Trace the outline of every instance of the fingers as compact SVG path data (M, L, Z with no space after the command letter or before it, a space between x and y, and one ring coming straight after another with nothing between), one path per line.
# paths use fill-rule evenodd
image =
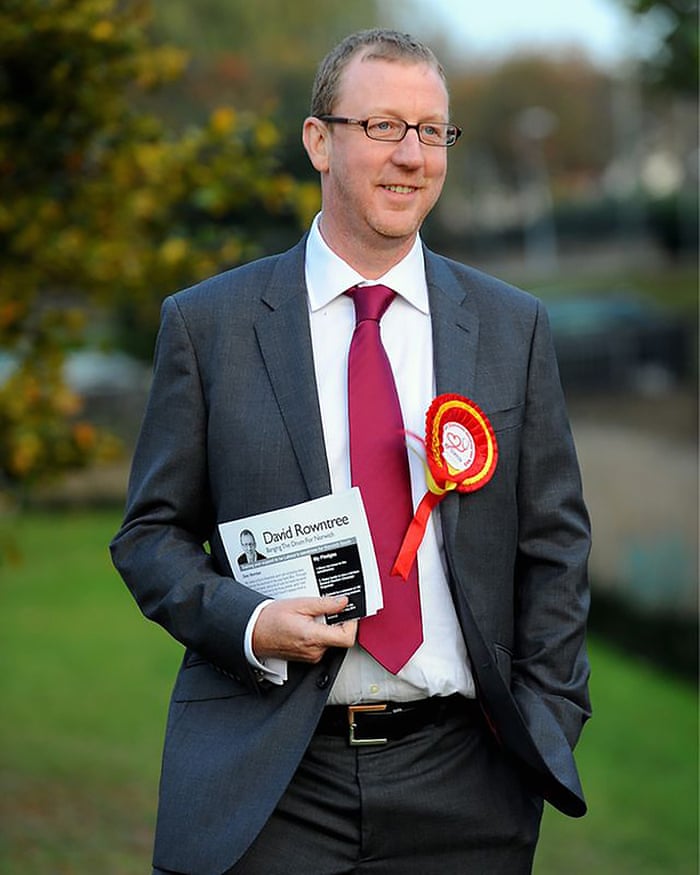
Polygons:
M348 648L354 645L357 633L357 620L351 620L327 627L339 636L332 646L343 647Z
M355 640L357 623L352 621L331 625L319 622L317 618L342 611L348 601L346 597L279 599L271 602L261 611L253 631L253 650L258 659L273 657L284 659L315 663L321 659L328 647L351 647Z

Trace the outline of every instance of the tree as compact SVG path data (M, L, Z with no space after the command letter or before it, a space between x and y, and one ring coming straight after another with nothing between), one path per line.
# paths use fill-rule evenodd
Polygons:
M657 17L661 34L659 49L647 63L647 71L652 82L666 89L697 98L698 86L699 52L698 0L622 0L633 13L649 17Z
M187 47L194 59L179 84L177 95L164 93L162 106L169 116L196 119L223 99L233 101L238 108L266 109L278 125L282 138L280 151L285 167L299 179L313 179L315 175L300 144L300 122L308 113L310 90L317 64L330 48L350 32L379 25L379 0L324 0L323 4L310 0L258 0L254 3L241 0L153 0L155 30L163 39Z
M609 159L611 144L608 122L610 81L583 55L573 52L565 56L519 53L506 58L496 66L472 70L455 79L452 89L453 114L462 121L469 149L489 154L501 177L513 185L518 179L517 155L523 148L518 119L532 107L542 107L552 114L555 123L546 142L547 159L553 178L566 184L578 178L599 173Z
M187 58L181 50L155 43L150 32L151 8L146 0L4 0L0 8L0 344L6 367L0 378L0 496L17 498L45 478L116 452L114 441L94 428L81 414L81 401L64 382L62 366L66 352L85 340L89 307L100 306L127 312L133 325L146 327L152 338L162 297L168 292L262 252L271 239L308 220L318 204L316 186L302 186L280 170L276 153L280 133L269 117L216 106L202 124L175 131L144 105L148 94L183 74Z

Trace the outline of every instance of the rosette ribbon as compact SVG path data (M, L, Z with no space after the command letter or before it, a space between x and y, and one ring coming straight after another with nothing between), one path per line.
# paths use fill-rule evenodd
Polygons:
M457 394L441 394L434 399L426 413L426 436L425 440L427 492L419 504L410 523L391 572L406 580L424 536L430 514L435 506L451 491L467 493L475 491L487 484L494 474L498 457L498 446L492 426L484 412L472 401Z

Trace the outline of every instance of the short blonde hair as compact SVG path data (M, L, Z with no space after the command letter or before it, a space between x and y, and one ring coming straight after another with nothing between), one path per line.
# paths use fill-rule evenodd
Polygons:
M386 29L376 29L359 31L348 36L327 54L318 67L312 90L310 112L314 116L332 115L338 97L342 75L350 60L363 49L367 49L364 55L364 59L378 59L394 61L412 61L418 63L426 63L437 71L447 86L444 69L431 49L408 34Z

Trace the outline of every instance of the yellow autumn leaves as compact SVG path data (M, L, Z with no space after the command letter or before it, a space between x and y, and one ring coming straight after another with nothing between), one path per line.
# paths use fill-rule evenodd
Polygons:
M83 313L98 311L107 335L120 333L120 320L128 313L128 335L155 333L160 303L165 294L261 253L261 233L277 234L292 227L295 237L319 205L316 185L300 184L278 166L279 131L271 118L218 106L203 122L179 128L159 115L149 97L151 90L181 75L188 58L180 49L153 44L148 27L150 5L142 0L26 0L0 8L0 52L4 73L0 94L0 498L66 470L114 455L118 445L86 419L81 400L65 382L65 356L83 342L88 325Z

